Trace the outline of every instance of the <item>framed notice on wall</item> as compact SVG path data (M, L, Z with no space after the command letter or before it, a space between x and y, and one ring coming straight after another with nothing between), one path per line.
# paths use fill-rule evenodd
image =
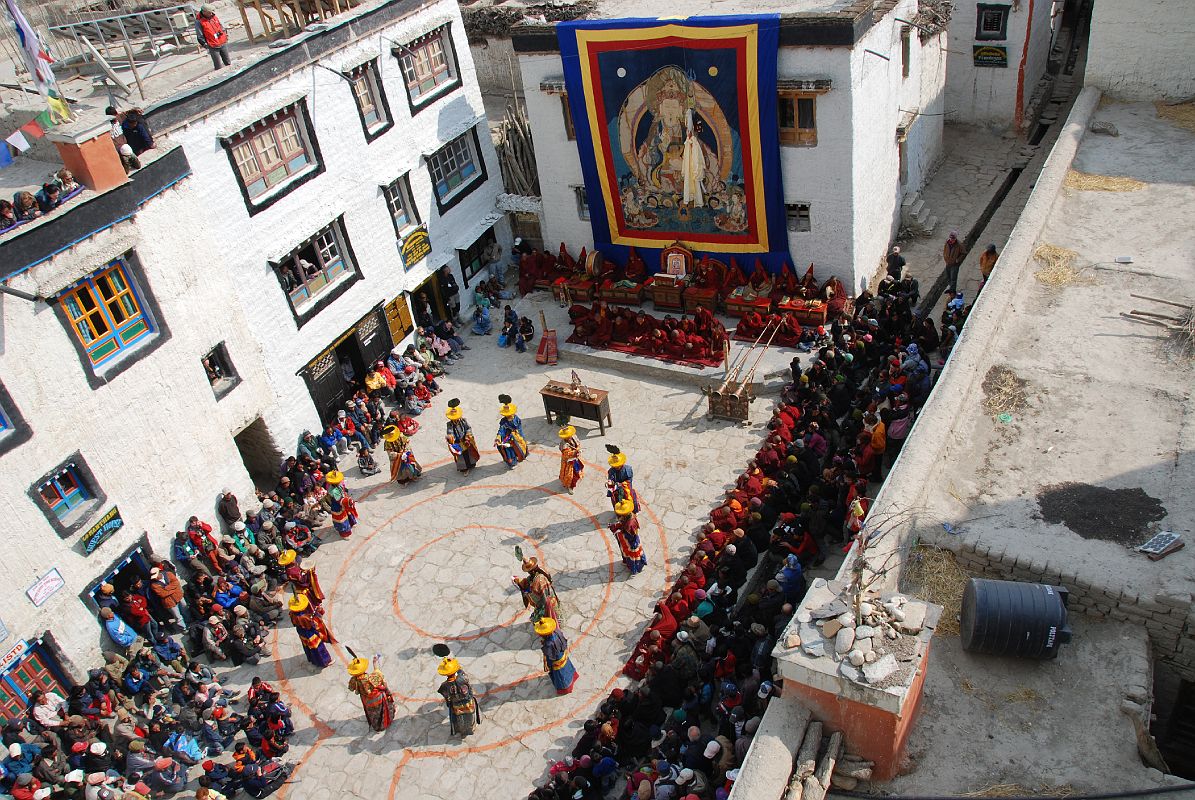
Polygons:
M980 67L1007 68L1008 64L1007 48L1003 46L991 45L973 45L973 66Z

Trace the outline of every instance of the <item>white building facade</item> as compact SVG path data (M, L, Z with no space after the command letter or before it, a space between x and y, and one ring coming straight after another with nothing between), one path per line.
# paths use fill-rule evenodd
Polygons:
M1024 131L1039 84L1046 72L1054 29L1055 12L1063 3L1052 0L997 0L993 2L956 2L950 22L950 46L947 64L946 108L949 121L986 126L998 130Z
M788 248L799 275L811 262L820 281L835 275L855 292L874 273L899 225L902 198L918 192L941 153L945 70L945 33L925 35L897 18L912 19L917 9L914 0L901 0L883 12L782 13L778 73L784 201L788 215ZM532 129L543 201L543 229L546 248L565 242L574 251L592 242L580 163L563 96L563 69L552 29L529 29L514 36Z
M280 458L293 453L301 430L318 430L348 392L341 365L361 371L413 331L411 293L425 292L435 317L446 309L433 273L445 264L455 273L464 307L484 269L479 253L492 238L509 247L509 234L495 204L501 180L455 2L415 5L398 0L357 12L216 80L146 109L158 140L140 171L94 190L53 216L0 237L4 293L0 297L0 502L10 533L4 553L9 577L0 594L0 712L20 713L29 690L77 679L106 646L91 595L100 583L170 555L170 541L192 515L214 522L219 490L229 487L251 508L254 484L272 485ZM107 127L87 131L82 124L55 133L78 142L107 141Z

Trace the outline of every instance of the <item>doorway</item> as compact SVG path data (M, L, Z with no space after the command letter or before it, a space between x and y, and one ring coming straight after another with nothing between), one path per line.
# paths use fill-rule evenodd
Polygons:
M278 476L278 468L283 455L274 442L262 417L257 417L245 428L234 436L234 442L247 472L256 486L267 491L273 488Z
M148 582L150 566L146 545L137 545L108 570L104 575L88 588L87 593L93 604L102 584L111 584L115 589L114 596L119 599L139 581Z
M370 364L385 358L392 344L383 306L378 305L333 342L302 371L322 426L335 421L337 412L363 383Z
M526 212L511 212L509 216L513 235L517 238L521 238L524 242L528 243L537 250L543 250L543 238L540 218L537 214Z
M5 658L7 664L0 669L0 716L6 719L25 719L32 693L38 690L57 693L64 697L69 695L69 687L73 685L45 639L21 640Z
M437 321L449 318L449 312L441 294L438 276L438 272L433 272L431 276L422 282L410 295L410 303L412 307L416 323L422 327L434 325ZM427 299L431 306L435 319L427 319L427 315L423 308L421 299L424 295Z

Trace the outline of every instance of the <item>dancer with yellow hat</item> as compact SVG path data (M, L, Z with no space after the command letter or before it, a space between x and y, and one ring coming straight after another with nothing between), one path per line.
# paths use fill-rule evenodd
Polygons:
M383 431L384 449L390 457L390 472L391 480L403 484L409 483L422 475L422 468L416 459L410 445L410 437L406 434L396 425L388 425Z
M523 434L522 420L517 416L517 407L509 395L501 394L498 398L500 405L500 420L495 441L495 445L500 455L509 468L513 468L527 457L528 447Z
M439 687L437 691L445 700L448 711L451 735L459 735L463 738L473 733L476 725L481 719L479 706L466 676L457 660L452 656L446 644L436 644L433 648L433 653L442 659L436 671L446 679Z
M345 647L352 658L347 667L349 675L348 689L359 695L370 729L374 731L385 731L393 721L395 714L395 705L393 697L380 670L380 656L374 655L374 669L369 671L369 660L358 657L351 648Z
M569 494L573 493L583 474L584 465L580 458L581 450L581 445L576 435L576 428L569 423L567 416L557 420L562 426L558 432L558 436L560 440L559 447L561 455L559 478Z
M639 498L633 486L633 470L627 462L627 456L616 446L607 444L606 449L610 454L608 460L609 468L607 472L607 493L611 500L613 507L617 508L617 504L624 499L630 499L633 504L633 512L637 514L640 510Z
M277 562L285 571L285 575L291 586L291 590L293 594L306 597L310 605L318 611L322 606L325 595L321 588L317 574L314 569L303 568L300 556L295 550L287 549L277 556Z
M291 621L298 634L307 660L321 670L331 664L332 658L324 642L333 640L325 624L310 605L305 595L294 595L288 604Z
M615 505L616 521L608 527L614 533L622 554L624 564L634 576L643 570L647 562L638 533L639 525L635 512L634 503L629 499L622 499Z
M541 648L544 658L544 667L559 696L571 693L579 676L570 659L568 641L561 632L556 621L546 616L534 625L535 633L541 637Z
M479 461L479 454L471 427L464 415L458 398L448 400L448 407L445 413L447 419L446 438L450 452L455 460L458 471L465 473L469 472Z
M323 477L328 486L327 497L330 504L332 525L343 540L351 536L353 527L358 522L355 503L348 490L343 473L337 470L331 470Z

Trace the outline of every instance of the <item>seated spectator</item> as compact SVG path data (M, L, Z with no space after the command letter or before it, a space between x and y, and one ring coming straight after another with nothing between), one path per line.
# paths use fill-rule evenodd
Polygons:
M15 194L13 203L17 221L30 221L40 216L42 212L34 195L27 191L22 191Z
M61 192L60 188L56 182L48 182L43 184L42 188L35 196L39 208L42 214L46 214L57 208L61 203Z

